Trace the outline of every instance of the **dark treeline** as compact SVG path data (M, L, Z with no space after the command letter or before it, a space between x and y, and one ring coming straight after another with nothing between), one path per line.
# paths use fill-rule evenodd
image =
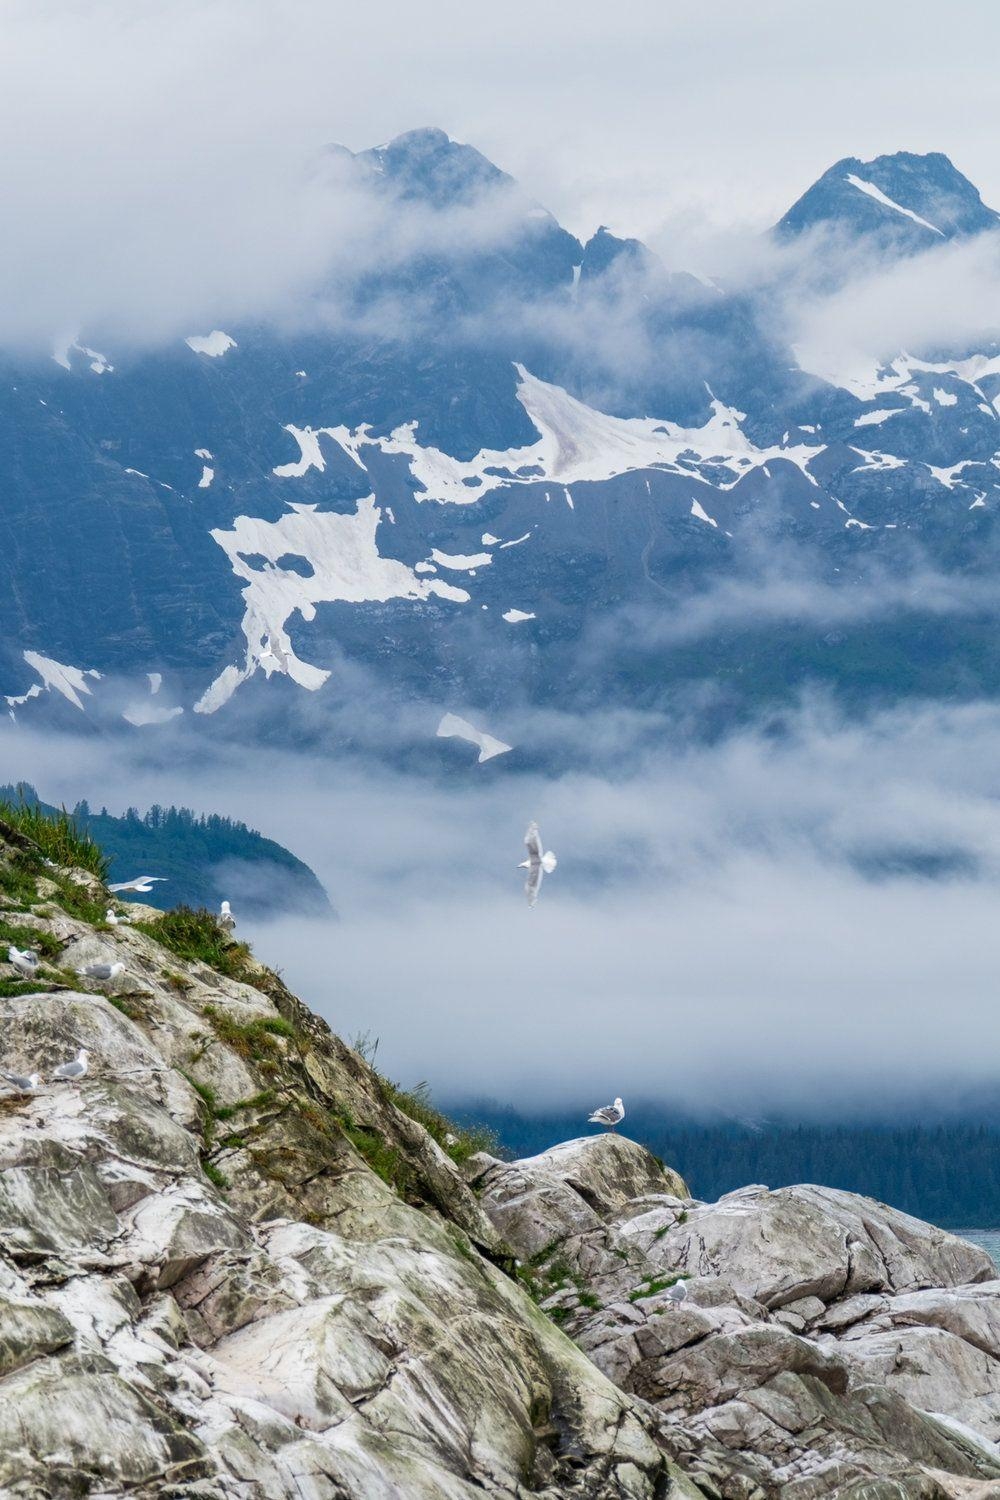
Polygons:
M123 816L111 815L105 807L97 813L83 800L70 810L75 822L98 843L111 860L111 881L125 880L144 873L164 878L144 900L165 908L183 902L189 905L215 907L223 897L239 900L246 914L270 915L286 910L328 911L327 894L310 868L279 844L241 822L215 814L201 815L183 807L155 805L143 814L131 807ZM35 789L28 784L0 787L0 799L40 802Z
M757 1129L730 1124L710 1125L676 1124L639 1109L630 1112L623 1131L682 1173L695 1197L709 1201L743 1186L759 1182L773 1188L807 1182L858 1192L945 1227L1000 1227L1000 1128L993 1125L954 1121L932 1125L803 1125L769 1124ZM586 1110L560 1117L532 1118L493 1105L451 1112L482 1121L495 1131L503 1147L515 1156L531 1155L567 1138L596 1130L582 1123Z

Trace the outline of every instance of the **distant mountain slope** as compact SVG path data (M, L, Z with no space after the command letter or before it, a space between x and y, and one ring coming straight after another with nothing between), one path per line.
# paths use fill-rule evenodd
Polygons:
M145 874L164 877L148 895L137 898L166 910L181 903L216 910L222 899L229 899L239 914L261 918L289 912L330 912L328 895L311 869L278 843L249 828L246 824L216 815L198 815L186 808L155 806L142 816L133 808L121 817L92 810L84 801L72 810L75 820L93 836L111 859L110 881L120 882ZM33 786L0 786L0 800L41 802Z
M873 238L888 247L918 250L931 248L935 243L998 228L1000 215L984 205L975 186L941 153L918 154L899 152L865 161L848 157L831 166L784 215L777 227L780 233L790 236L821 225L839 228L855 237Z
M210 734L244 732L230 706L234 698L276 739L326 736L328 714L350 711L353 683L365 702L339 741L366 731L372 699L416 704L425 749L446 712L510 743L506 716L542 705L579 712L602 705L700 706L715 727L819 683L845 701L999 692L1000 353L990 332L960 347L875 351L790 347L773 292L735 293L670 271L642 245L600 229L583 245L477 150L427 128L363 153L330 150L323 167L348 178L397 236L348 280L317 294L314 316L292 326L202 327L162 349L121 351L89 332L46 357L0 356L0 443L9 456L0 501L0 694L14 720L53 719L81 728L124 722L146 737L174 719ZM848 252L926 253L1000 223L946 156L903 154L836 163L783 217L782 235L834 224Z

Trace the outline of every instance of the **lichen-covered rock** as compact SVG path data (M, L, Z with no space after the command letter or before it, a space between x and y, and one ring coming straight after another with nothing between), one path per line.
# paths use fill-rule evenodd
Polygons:
M959 1239L856 1195L808 1186L771 1191L759 1186L728 1195L716 1204L696 1203L673 1174L660 1174L650 1155L621 1136L574 1142L518 1163L475 1157L467 1169L484 1207L521 1257L542 1305L561 1321L599 1367L623 1389L644 1398L670 1419L670 1439L692 1473L727 1497L758 1493L811 1500L826 1496L936 1497L1000 1491L1000 1286L987 1255ZM636 1185L636 1196L625 1203L606 1182L612 1152L622 1182ZM676 1307L666 1293L678 1276L686 1279L687 1299ZM719 1452L733 1455L728 1474Z
M90 1071L79 1084L45 1082L32 1096L0 1089L0 1496L28 1500L135 1495L151 1500L695 1500L701 1492L670 1458L675 1445L655 1410L611 1382L539 1309L510 1273L513 1257L453 1162L364 1063L265 970L247 959L239 979L178 957L137 926L97 932L85 922L60 870L41 873L24 843L5 841L0 827L0 874L18 860L21 878L6 883L4 915L44 937L48 954L36 991L0 997L0 1064L14 1071L45 1073L83 1046L90 1052ZM108 994L88 993L73 969L96 957L122 960L127 971ZM35 869L37 901L24 897L24 873Z

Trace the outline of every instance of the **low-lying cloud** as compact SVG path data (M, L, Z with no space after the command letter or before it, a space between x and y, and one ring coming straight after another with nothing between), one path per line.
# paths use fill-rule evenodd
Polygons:
M614 744L637 744L635 717L613 729L596 717L591 765L542 776L468 766L418 776L357 760L200 746L201 764L149 742L142 762L123 742L62 741L11 727L0 734L5 779L29 773L49 800L144 804L177 800L240 817L286 843L318 872L341 916L336 924L292 916L255 929L255 947L343 1036L378 1035L380 1065L407 1084L426 1077L441 1098L495 1097L531 1110L619 1093L692 1110L874 1112L896 1102L978 1088L996 1076L988 1039L995 1005L994 939L1000 884L1000 710L993 704L911 706L852 721L817 703L714 743L671 743L669 723L646 725L643 750L614 758ZM522 896L519 840L532 817L560 859L532 911ZM588 721L549 722L549 747L587 735Z

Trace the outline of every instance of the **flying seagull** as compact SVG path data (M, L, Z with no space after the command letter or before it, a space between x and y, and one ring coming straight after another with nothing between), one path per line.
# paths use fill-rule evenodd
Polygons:
M556 868L557 860L554 852L544 851L537 824L533 820L529 825L525 835L524 842L528 852L528 858L517 866L528 871L525 882L525 892L529 906L534 906L537 900L543 876L550 873Z
M228 934L232 934L236 925L236 921L231 911L230 901L226 900L222 900L220 914L218 920L218 925Z
M78 1082L88 1073L88 1053L86 1049L81 1048L75 1059L67 1062L54 1069L51 1075L53 1080L58 1080Z
M153 883L165 881L167 877L156 877L145 875L125 882L110 884L107 888L111 894L125 892L150 893Z
M31 979L35 977L39 964L39 958L33 950L19 950L15 945L9 945L7 952L8 963L14 967L17 972L27 979Z
M672 1285L666 1293L666 1300L674 1307L680 1306L684 1302L687 1297L687 1287L684 1279L680 1278Z
M106 963L96 962L76 968L78 974L85 978L98 983L103 983L116 980L126 970L123 962Z
M621 1097L616 1097L613 1104L598 1109L588 1117L588 1123L595 1123L609 1127L612 1132L625 1117L625 1109Z
M40 1083L40 1075L36 1073L26 1076L19 1075L0 1069L0 1075L18 1092L22 1094L29 1094L37 1091Z

